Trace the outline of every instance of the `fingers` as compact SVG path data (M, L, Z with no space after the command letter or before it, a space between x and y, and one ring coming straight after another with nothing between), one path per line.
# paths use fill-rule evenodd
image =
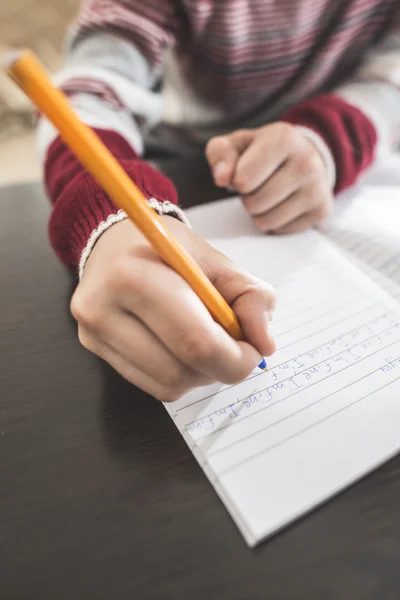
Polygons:
M295 194L264 214L254 217L254 223L260 230L266 233L271 232L280 232L278 233L300 231L301 229L313 226L321 222L327 217L331 210L332 204L332 197L329 191L319 186L313 188L307 189Z
M239 320L246 340L259 351L262 356L270 356L275 352L276 348L274 339L271 332L270 325L272 318L272 314L271 310L266 310L266 299L276 298L271 289L267 291L260 281L260 287L256 286L241 295L233 304L233 309Z
M89 349L115 365L118 357L119 371L131 381L160 398L161 390L152 388L146 378L154 379L175 392L169 396L177 396L177 389L182 392L194 386L218 380L227 383L235 383L246 377L259 363L262 355L270 353L273 346L268 337L266 315L271 308L271 301L257 301L257 284L243 275L238 276L234 267L223 267L229 262L203 240L179 223L171 220L170 227L209 276L218 280L218 285L227 295L227 301L238 308L244 327L259 349L246 342L236 342L215 322L198 297L180 276L159 259L153 249L140 238L136 240L133 258L130 252L117 253L111 263L109 255L120 238L108 237L110 249L102 256L102 246L98 247L73 298L71 309L79 324L82 344ZM255 333L254 317L246 317L246 306L260 316L257 322L262 334ZM130 240L130 229L120 226L120 234ZM106 269L104 258L110 261ZM114 351L113 359L107 357ZM246 300L238 299L245 294ZM249 299L254 296L255 300L249 303Z
M268 181L254 192L242 198L243 204L246 210L252 217L256 217L265 214L292 195L307 182L309 178L309 174L299 172L298 166L294 160L290 160L276 171Z
M234 267L228 262L218 267L212 277L212 281L234 311L241 325L245 339L264 356L270 356L275 350L275 343L271 333L269 325L272 319L276 300L275 292L271 286L257 278Z
M225 256L218 252L205 242L201 252L201 257L194 253L202 268L213 284L232 308L239 320L242 328L245 340L258 350L262 356L267 356L273 353L275 349L275 344L269 329L269 323L272 319L276 301L275 291L270 285L251 274L244 271L235 265Z
M178 399L179 395L175 398L169 397L168 389L156 378L152 377L138 368L130 361L125 358L108 345L101 343L84 329L82 326L79 326L79 338L82 345L88 350L92 352L107 362L120 374L131 383L157 399L163 401Z
M112 366L120 374L131 383L162 402L172 402L177 400L197 385L204 385L201 383L197 383L194 379L186 382L169 380L164 381L156 376L150 376L146 373L142 371L135 365L117 352L109 346L102 346L97 348L95 353Z
M288 234L297 233L308 229L316 226L324 220L328 215L330 211L324 205L312 211L299 217L280 229L275 231L275 233L280 234Z
M297 137L293 132L293 128L289 125L282 123L279 123L264 127L258 130L251 145L245 150L238 160L232 182L234 187L240 194L245 195L251 194L273 175L274 172L288 160L290 156L296 153L298 144Z
M175 387L179 384L183 388L187 387L189 383L195 381L197 385L203 385L205 378L176 359L159 339L154 335L152 331L132 315L125 313L115 313L110 315L103 330L96 332L96 337L140 370L151 377L157 377L166 387Z
M206 146L206 156L210 166L216 186L227 187L231 185L233 175L239 156L248 145L254 137L254 133L246 130L241 130L229 135L213 137Z
M308 226L313 226L319 223L329 214L332 204L332 192L327 181L326 167L321 156L311 141L301 134L291 125L284 123L275 123L255 130L236 133L211 140L207 149L207 155L214 170L214 177L224 185L232 185L242 196L243 204L259 229L265 232L297 231ZM224 171L219 171L223 155L229 158Z
M126 280L120 292L119 299L125 309L136 316L161 340L172 355L189 368L202 374L213 381L217 380L227 383L234 383L246 377L260 361L260 353L247 343L237 343L214 321L198 297L178 275L162 263L154 263L150 269L145 261L129 264L129 274L116 273L117 281ZM160 293L161 288L169 291L167 293Z
M79 338L83 346L108 362L119 372L132 383L162 401L171 401L177 399L194 387L211 383L210 379L192 370L176 359L154 335L139 321L127 314L115 314L110 317L110 322L105 329L98 328L92 323L88 326L79 325Z
M329 187L326 175L326 169L322 159L312 143L294 131L292 142L292 155L286 147L286 161L266 179L266 182L251 193L242 198L243 203L246 209L253 218L255 224L262 232L276 232L290 226L290 230L297 231L299 227L309 223L313 226L321 221L329 214L332 204L332 192ZM277 138L286 136L286 141L282 142L282 149L290 138L285 129L271 126L271 131ZM257 145L256 140L239 160L237 169L248 155L256 163L256 155L251 153ZM249 177L254 177L255 169L249 163L246 172ZM261 164L256 164L259 175L261 171ZM264 128L264 138L267 132ZM295 221L297 225L290 225ZM270 142L273 136L269 136ZM264 167L264 175L267 173Z
M131 223L123 222L115 225L102 236L93 251L71 302L71 312L78 322L79 338L84 346L108 362L128 380L163 401L175 400L194 387L217 381L235 383L246 377L260 363L261 356L273 352L273 344L268 331L268 323L274 303L273 293L268 286L236 269L229 261L188 228L170 217L163 217L168 223L168 227L220 290L237 313L248 341L237 343L215 322L198 297L180 276L159 259L156 253Z

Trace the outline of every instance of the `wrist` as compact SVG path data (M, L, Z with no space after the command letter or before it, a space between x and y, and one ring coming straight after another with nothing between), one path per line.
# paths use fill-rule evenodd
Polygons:
M53 205L53 209L49 224L49 234L52 245L62 262L68 266L77 267L90 241L86 257L101 233L113 224L121 220L123 216L101 187L82 166L60 138L57 138L50 147L45 166L45 179L48 194ZM172 212L172 205L178 203L177 193L171 181L147 163L139 159L134 151L118 133L107 131L96 131L98 135L116 158L131 179L135 182L146 198L155 198L166 203L165 211Z
M115 213L110 214L105 220L100 222L96 228L92 232L81 254L78 267L78 272L79 280L81 279L87 262L96 244L103 234L114 225L128 218L128 216L124 211L120 210ZM160 201L154 198L149 198L147 201L148 205L160 216L167 216L178 220L190 228L190 224L182 209L178 206L168 201Z
M296 126L302 126L316 133L325 143L333 158L336 171L335 185L334 192L338 193L353 185L359 177L374 161L377 142L377 134L374 126L370 119L359 109L333 93L321 95L306 100L288 111L281 119Z
M330 149L322 137L322 136L312 129L301 125L295 125L296 130L304 137L308 139L314 146L320 155L325 166L326 170L328 183L331 190L335 189L336 181L336 167L334 158Z

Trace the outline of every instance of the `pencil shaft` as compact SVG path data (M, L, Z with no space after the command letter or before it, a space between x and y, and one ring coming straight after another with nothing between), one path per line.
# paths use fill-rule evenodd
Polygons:
M148 205L144 196L115 158L105 146L95 133L76 116L63 93L52 84L42 66L31 52L25 52L13 58L8 70L11 76L37 107L53 124L59 132L61 136L83 165L93 176L119 208L123 209L151 244L163 260L185 279L202 301L214 319L218 323L235 339L242 339L242 333L237 319L233 311L185 249L172 236L156 214Z

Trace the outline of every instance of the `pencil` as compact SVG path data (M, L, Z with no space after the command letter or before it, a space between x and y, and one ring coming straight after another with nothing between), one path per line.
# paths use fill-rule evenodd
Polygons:
M124 211L147 239L162 259L184 279L199 297L215 321L220 325L236 340L243 340L243 335L237 317L224 299L188 253L168 231L157 214L148 205L145 197L115 158L92 129L85 125L74 112L63 92L54 86L42 65L30 50L11 52L5 63L8 74L39 110L55 127L64 141L82 164L101 186L117 206ZM259 368L265 369L266 365L264 359Z

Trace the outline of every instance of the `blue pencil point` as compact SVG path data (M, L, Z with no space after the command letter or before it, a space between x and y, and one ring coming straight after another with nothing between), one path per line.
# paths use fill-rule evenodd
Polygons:
M266 371L267 369L267 364L265 358L263 358L261 362L258 366L260 369Z

